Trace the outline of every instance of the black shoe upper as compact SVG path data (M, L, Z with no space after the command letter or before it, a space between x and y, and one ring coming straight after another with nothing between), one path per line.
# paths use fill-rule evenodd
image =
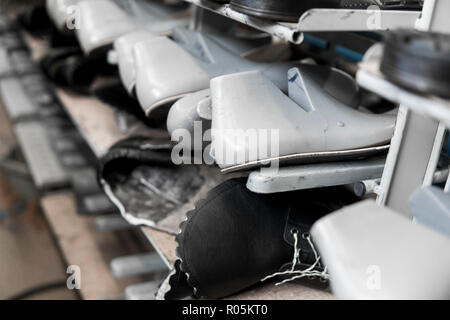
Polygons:
M182 261L181 270L187 274L188 282L194 289L196 297L219 298L231 295L257 283L264 278L278 271L292 261L294 249L294 232L299 235L300 257L303 266L310 266L317 260L306 238L313 223L324 215L358 200L352 193L342 188L329 188L263 195L251 192L246 187L246 177L227 181L211 191L206 198L198 203L195 210L188 213L188 220L181 225L182 232L177 236L178 245L177 253Z

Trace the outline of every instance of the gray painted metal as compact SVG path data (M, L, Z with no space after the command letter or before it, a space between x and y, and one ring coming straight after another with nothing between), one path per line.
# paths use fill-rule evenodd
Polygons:
M8 50L4 47L0 47L0 77L6 77L11 76L14 72L14 70L11 64L11 62L9 58Z
M38 106L30 99L23 86L19 78L8 78L0 80L0 94L3 100L3 103L10 118L14 122L22 118L35 115L38 113Z
M315 164L299 166L285 167L281 168L275 173L268 171L259 171L251 173L247 182L247 188L254 192L263 194L324 187L350 184L370 179L376 179L381 177L383 171L385 158L379 158L357 161Z
M304 64L288 71L289 87L289 96L285 95L277 86L261 73L256 71L229 75L218 77L211 81L212 108L213 112L212 125L213 132L212 141L213 156L221 169L231 171L246 169L260 165L265 162L270 164L274 161L285 162L295 160L299 161L341 160L382 150L383 146L392 138L395 122L395 116L389 114L375 115L354 109L359 103L353 83L342 73L326 67ZM249 135L265 132L268 147L258 145L260 136L255 139L229 136L237 129Z
M127 230L135 228L136 227L130 224L121 216L117 214L118 215L110 215L99 217L96 218L95 223L97 229L103 231L116 231Z
M422 188L413 193L410 199L410 203L413 216L415 220L449 237L450 237L450 194L446 193L441 189L437 187L430 186L428 187Z
M379 204L384 204L406 215L411 216L408 200L411 195L418 187L429 185L435 172L438 157L440 153L445 132L444 127L439 122L449 127L450 123L450 102L436 97L422 95L409 92L387 81L379 72L379 56L375 57L366 57L357 74L357 81L363 87L376 93L393 102L401 105L397 120L397 125L388 156L384 173L381 182L381 192L378 198ZM424 31L431 31L450 32L450 26L444 8L449 8L449 2L440 0L426 0L424 7L422 17L417 23L417 28Z
M390 11L335 9L312 9L304 13L300 18L298 23L281 23L249 16L245 14L232 10L228 5L221 5L211 1L195 0L184 0L204 8L210 10L239 22L260 30L271 34L284 40L299 44L303 41L303 32L322 31L374 31L391 30L399 28L412 28L420 14L419 12L397 11Z
M167 267L160 257L158 253L153 252L149 253L129 256L116 258L111 261L110 266L111 271L114 277L119 278L131 277L135 276L162 272L167 271Z
M36 121L27 121L16 124L15 128L14 128L16 136L30 170L34 183L39 190L45 190L68 186L69 182L69 179L65 171L62 167L57 156L51 146L45 126L41 123Z

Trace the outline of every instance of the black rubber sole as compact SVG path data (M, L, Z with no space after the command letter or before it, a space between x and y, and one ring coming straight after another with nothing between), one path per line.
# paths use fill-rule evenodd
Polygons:
M377 2L369 0L318 0L314 1L308 0L285 1L277 0L233 0L230 5L231 8L239 12L252 16L272 20L288 22L298 22L302 14L308 10L324 8L331 9L343 8L352 9L365 9L372 5L375 5ZM422 1L416 0L397 1L385 0L380 8L384 10L420 10L422 6Z

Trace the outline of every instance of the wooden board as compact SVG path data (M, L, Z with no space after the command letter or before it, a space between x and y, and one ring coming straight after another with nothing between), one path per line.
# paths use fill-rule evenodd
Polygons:
M0 159L7 155L16 144L17 142L15 138L12 126L5 109L3 105L1 97L0 98Z
M126 134L122 133L116 123L115 112L113 108L92 97L79 95L74 93L70 93L61 89L57 89L57 94L61 102L65 108L94 153L99 157L105 154L110 147L116 142L126 137Z
M58 244L68 265L78 265L81 270L81 288L80 292L83 298L88 300L111 299L122 296L126 286L148 280L142 277L138 277L122 279L116 279L111 275L109 264L112 259L121 256L142 253L142 249L134 242L133 238L125 233L102 232L95 229L95 218L85 217L77 215L75 201L72 193L66 192L46 196L42 198L41 204L46 217L52 229Z
M38 62L39 61L46 55L49 49L49 46L46 40L45 40L34 38L26 32L22 32L23 38L31 53L32 57L33 60Z

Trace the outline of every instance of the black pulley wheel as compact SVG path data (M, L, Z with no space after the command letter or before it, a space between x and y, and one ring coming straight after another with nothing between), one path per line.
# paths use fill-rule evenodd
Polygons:
M444 98L450 98L450 36L436 33L429 33L406 30L401 30L396 32L391 33L386 40L385 48L381 64L380 69L387 79L396 84L405 88L419 93L440 96Z

